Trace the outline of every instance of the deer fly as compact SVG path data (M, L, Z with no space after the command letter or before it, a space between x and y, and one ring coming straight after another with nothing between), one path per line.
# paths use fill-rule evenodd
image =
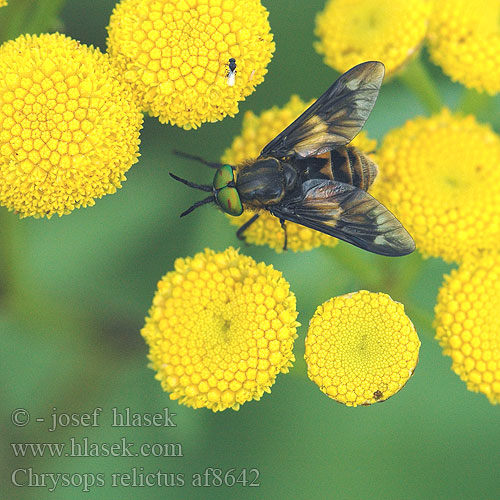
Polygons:
M199 185L170 174L175 179L191 187L211 193L208 197L194 204L180 215L185 216L198 207L214 201L224 212L236 217L249 210L255 213L236 233L241 240L244 232L263 212L268 212L279 219L285 232L285 250L286 246L286 221L290 221L340 239L373 253L390 256L401 256L413 252L415 248L413 239L393 214L367 192L378 171L377 165L364 153L349 144L366 122L376 101L385 71L382 62L372 61L357 65L339 77L327 91L263 149L259 157L234 166L206 161L199 157L177 152L176 154L198 161L216 169L212 185Z

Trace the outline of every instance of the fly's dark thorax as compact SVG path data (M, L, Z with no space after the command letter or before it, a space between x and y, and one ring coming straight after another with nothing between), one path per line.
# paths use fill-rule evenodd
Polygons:
M254 208L259 208L280 202L284 196L286 191L286 181L283 172L283 166L279 160L272 157L258 159L254 162L243 165L237 169L236 185L241 201Z
M329 179L349 184L367 191L375 179L378 172L378 167L369 157L353 146L343 146L319 156L295 161L301 164L299 168L304 174L304 180L311 179Z

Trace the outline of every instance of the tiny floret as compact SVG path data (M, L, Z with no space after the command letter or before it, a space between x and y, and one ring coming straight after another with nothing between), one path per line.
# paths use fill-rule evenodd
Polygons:
M319 306L310 322L306 342L305 358L307 365L309 378L318 385L321 390L331 398L348 406L368 405L388 399L404 386L415 370L418 360L420 341L412 323L404 312L404 306L392 300L388 295L381 293L373 293L363 290L355 293L333 298Z
M466 254L497 248L500 237L500 176L500 137L486 125L478 124L473 116L454 115L445 109L440 113L429 118L421 117L408 121L403 127L392 131L385 137L378 153L380 173L373 187L373 194L396 215L413 237L418 248L424 256L442 257L446 261L460 262Z
M222 157L222 162L234 165L242 165L245 161L257 158L265 145L269 142L291 123L307 108L315 101L306 103L294 94L286 105L282 108L275 106L257 116L252 111L247 111L244 116L241 135L234 139L231 147L227 149ZM268 245L279 253L283 251L284 239L284 232L281 227L279 219L264 211L259 217L243 234L247 242L258 245ZM322 245L334 246L338 243L337 239L322 233L291 222L286 222L287 238L287 249L295 251L305 251ZM351 143L366 153L373 152L376 148L376 140L370 139L363 130ZM250 211L246 211L239 217L227 216L232 225L241 226L255 214Z
M470 391L484 393L492 404L500 404L500 328L498 320L498 312L500 308L500 255L496 252L487 252L479 257L468 257L458 268L447 275L439 292L435 313L436 337L443 349L443 353L451 357L453 371L465 382Z
M150 348L149 359L164 390L170 392L170 398L193 408L207 407L215 412L231 408L236 410L247 401L260 399L264 392L269 392L278 374L287 372L295 359L292 350L298 324L295 298L282 274L271 266L255 262L252 258L241 255L233 247L219 253L207 249L191 258L177 259L174 270L161 279L144 327L141 332Z
M437 64L441 66L444 72L454 80L462 83L467 87L493 94L500 92L500 0L483 0L479 3L468 0L441 0L436 2L429 28L428 43L431 59Z
M25 35L0 46L0 204L24 217L50 217L55 214L64 215L81 206L92 206L96 199L116 191L125 179L125 172L137 161L142 116L127 87L120 82L118 72L107 55L60 34L46 34L38 36Z
M143 109L163 123L167 122L185 128L195 128L206 122L216 122L228 115L233 116L238 112L238 102L250 95L263 80L274 49L268 18L268 13L259 0L191 0L187 2L175 0L123 0L115 6L108 28L108 51L115 58L122 69L125 78L131 85Z
M370 60L378 60L383 62L386 68L386 76L393 74L418 52L426 34L431 8L431 0L329 0L324 10L316 17L316 34L321 40L315 44L316 51L325 56L325 62L338 71L342 72L362 62Z

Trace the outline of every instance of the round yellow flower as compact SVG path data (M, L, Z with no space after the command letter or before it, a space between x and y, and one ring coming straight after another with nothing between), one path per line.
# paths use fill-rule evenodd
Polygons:
M0 7L8 6L7 5L7 0L0 0Z
M325 63L341 72L367 60L378 60L384 63L387 77L399 69L411 56L417 53L426 34L431 8L431 0L329 0L324 10L317 16L315 33L321 40L315 43L316 50L325 56Z
M247 160L257 158L265 145L269 142L300 115L314 100L306 103L294 94L286 105L282 108L275 106L258 116L248 110L244 116L241 135L234 139L231 147L226 150L221 161L232 165L240 165ZM267 213L263 213L243 234L247 242L259 245L268 245L278 252L282 252L284 241L284 232L280 224L279 219ZM288 221L286 225L287 235L287 249L295 251L309 250L321 245L334 246L338 243L337 239L297 224ZM363 130L352 142L351 144L368 153L376 150L376 141L368 138ZM254 212L244 212L240 217L227 216L232 224L236 226L241 226L253 216Z
M441 257L447 261L460 261L464 255L486 249L499 248L500 234L500 190L496 188L500 183L500 137L493 132L489 126L478 124L473 116L464 117L450 114L445 108L438 114L429 118L419 117L406 123L402 128L392 131L386 136L378 153L380 172L372 193L397 216L413 237L419 250L426 256Z
M306 341L305 357L307 364L309 378L319 386L321 390L331 398L348 406L367 405L388 399L404 386L413 373L417 365L420 342L412 322L405 314L403 305L392 300L388 295L381 293L373 293L364 290L331 299L318 307L310 323Z
M238 111L238 103L254 91L256 85L262 82L274 50L274 44L268 21L268 13L258 0L123 0L114 9L109 25L108 51L116 58L124 73L124 77L133 87L143 109L155 116L163 123L167 122L186 128L197 128L202 122L222 120L226 115L234 116ZM234 82L228 77L230 58L235 59L236 71Z
M165 275L159 283L145 326L141 332L150 348L149 357L164 390L170 392L170 398L195 408L205 407L218 411L230 408L238 410L241 404L254 399L259 400L265 391L269 393L277 374L287 372L295 359L292 350L298 324L295 297L279 271L240 254L232 247L220 253L207 249L191 258L175 260L175 270Z
M18 212L21 217L31 216L38 217L67 214L77 207L93 205L95 199L116 191L125 179L125 172L137 161L140 129L142 125L142 117L128 90L118 79L118 73L107 55L60 34L36 36L25 35L0 46L0 204Z
M467 87L494 94L500 92L500 0L484 0L479 3L466 0L442 0L435 3L435 8L431 18L429 29L428 42L431 58L434 62L442 67L443 71L455 81L459 81Z
M497 313L500 308L500 254L488 252L479 258L469 257L455 270L445 277L445 281L439 292L435 313L436 337L443 348L443 353L451 357L453 369L467 385L468 390L485 394L493 405L500 403L500 330Z

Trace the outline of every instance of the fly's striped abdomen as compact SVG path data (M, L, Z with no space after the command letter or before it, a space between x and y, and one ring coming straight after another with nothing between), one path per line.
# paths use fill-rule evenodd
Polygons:
M339 148L330 152L330 167L333 180L353 185L363 190L367 191L375 179L378 171L377 165L367 156L358 149L352 146L348 146Z
M344 146L315 157L298 160L299 166L299 171L303 172L304 180L309 179L329 179L349 184L367 191L373 182L378 172L378 167L372 160L358 149L352 146Z

